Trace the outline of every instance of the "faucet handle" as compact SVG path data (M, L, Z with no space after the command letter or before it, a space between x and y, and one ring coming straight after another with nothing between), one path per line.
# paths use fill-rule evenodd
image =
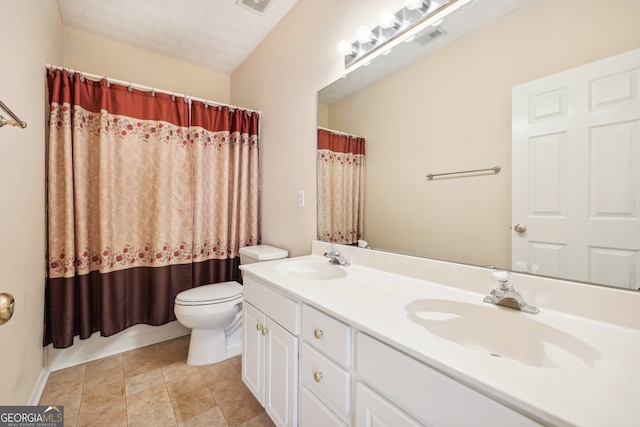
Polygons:
M511 289L511 284L510 286L509 281L511 277L511 273L507 271L505 271L499 270L501 271L496 271L492 273L492 280L498 282L499 288L500 289L506 291Z
M327 253L326 251L325 256L336 256L340 254L336 247L335 247L334 243L330 243L327 248Z

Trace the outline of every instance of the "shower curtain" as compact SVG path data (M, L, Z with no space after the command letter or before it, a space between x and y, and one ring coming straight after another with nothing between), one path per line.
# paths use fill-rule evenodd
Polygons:
M102 80L97 82L61 69L47 70L50 107L47 177L47 275L45 291L45 344L60 348L72 346L75 337L88 338L95 332L110 336L136 324L160 325L175 319L173 308L175 296L181 291L203 284L237 279L237 248L259 242L257 175L258 129L259 115L236 109L192 105L187 98L139 90ZM202 118L191 124L190 116ZM209 114L199 114L200 109L209 110Z
M318 239L326 241L344 244L353 244L363 237L364 223L365 154L365 139L361 137L350 135L321 128L318 128L317 138L318 142L317 163L318 194L317 198L318 208Z
M232 280L241 281L238 265L240 247L256 245L259 239L259 196L258 141L259 115L245 110L222 107L210 107L195 100L192 104L191 135L193 160L193 197L194 213L193 236L193 280L196 285Z

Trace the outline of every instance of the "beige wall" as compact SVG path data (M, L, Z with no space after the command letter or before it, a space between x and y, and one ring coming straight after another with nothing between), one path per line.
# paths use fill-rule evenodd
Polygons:
M113 41L71 28L64 28L64 55L63 64L56 64L81 71L169 91L222 103L230 103L230 76L215 72L157 54Z
M640 1L623 0L608 1L605 9L598 0L538 0L494 23L457 41L402 70L346 99L331 106L329 110L329 127L367 137L367 181L364 236L372 246L403 252L482 265L494 265L510 269L511 225L511 86L640 47L640 26L636 23L640 12ZM500 165L503 171L496 175L428 181L425 176L430 173L488 168Z
M343 59L336 53L336 44L342 39L354 40L356 28L360 25L375 26L379 11L387 5L396 11L405 3L401 0L299 0L281 22L231 76L231 97L233 103L261 110L264 114L261 145L262 165L262 215L263 243L275 245L289 250L291 255L309 254L310 241L316 237L316 92L341 76L344 71ZM306 203L304 208L297 207L297 190L305 190Z
M45 99L44 64L48 62L60 62L62 58L62 26L56 1L24 0L0 0L0 38L2 42L0 76L0 99L29 125L24 129L8 126L0 128L0 292L9 292L15 297L15 311L12 319L0 327L0 364L1 370L0 405L26 404L43 366L43 319L45 244Z
M0 391L0 405L28 403L43 367L43 331L45 236L45 94L44 65L49 63L139 84L224 103L230 103L230 76L218 73L71 29L63 29L56 1L28 0L24 1L0 0L0 37L3 41L0 72L0 99L29 124L26 130L8 126L0 129L0 232L3 244L0 248L0 292L9 292L15 297L16 307L14 317L0 328L0 365L3 369Z

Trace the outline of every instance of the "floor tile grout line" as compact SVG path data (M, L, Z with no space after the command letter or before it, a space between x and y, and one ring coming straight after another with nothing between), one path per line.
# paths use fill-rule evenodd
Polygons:
M164 374L163 367L175 363L186 364L184 360L181 361L177 360L163 365L167 360L162 363L160 355L163 343L157 343L153 345L153 356L146 357L141 355L139 361L146 361L152 359L155 361L162 376L162 382L164 386L164 390L169 397L169 403L176 401L169 393L168 383L175 381L179 381L183 376L192 375L197 371L200 379L204 384L207 390L211 395L214 406L207 411L217 408L224 421L228 426L230 421L222 411L221 404L230 401L242 393L234 393L234 397L228 398L223 402L218 402L213 389L215 385L236 377L234 376L220 376L216 373L212 374L214 379L211 383L207 382L206 367L200 366L191 372L170 380ZM69 419L75 419L76 425L80 426L81 415L88 402L83 400L91 390L87 390L88 380L92 377L87 373L92 370L87 362L81 372L82 379L78 406L77 412ZM128 410L133 401L126 394L125 360L127 352L122 352L117 355L119 361L118 365L122 380L122 388L124 403L124 420L128 423L135 418L129 415ZM172 344L168 344L164 349L170 352L176 352L183 353L185 357L187 352L184 346L189 344L183 341ZM224 368L233 370L234 374L241 376L241 371L237 368L241 366L240 361L230 358L228 364ZM176 415L171 404L173 415L171 421L178 424ZM100 407L86 410L94 410L115 403L111 402ZM98 371L99 372L112 368L105 368ZM181 421L186 422L194 417ZM107 362L106 366L110 365ZM256 415L254 418L261 415ZM193 417L203 414L202 413ZM142 373L150 372L148 371Z

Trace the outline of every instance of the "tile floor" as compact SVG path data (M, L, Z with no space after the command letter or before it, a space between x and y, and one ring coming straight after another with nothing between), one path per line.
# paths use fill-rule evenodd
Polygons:
M217 363L198 367L186 365L189 336L185 336L51 373L40 401L40 405L64 405L65 427L106 426L163 426L252 427L270 427L274 425L261 406L241 381L241 356Z

